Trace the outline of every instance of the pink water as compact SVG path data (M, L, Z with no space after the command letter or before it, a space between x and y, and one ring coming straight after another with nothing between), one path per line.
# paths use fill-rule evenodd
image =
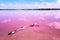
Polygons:
M60 13L57 9L57 11L51 11L53 10L49 11L0 11L0 40L60 40L60 26L52 26L54 25L58 25L53 22L56 22L60 24L60 18L59 17ZM29 25L33 24L36 23L40 25L39 27L29 27L25 29L22 31L20 31L15 34L11 36L6 35L9 33L9 32L21 27L26 26L24 25ZM50 26L48 25L53 24ZM57 18L57 16L58 16L58 17Z

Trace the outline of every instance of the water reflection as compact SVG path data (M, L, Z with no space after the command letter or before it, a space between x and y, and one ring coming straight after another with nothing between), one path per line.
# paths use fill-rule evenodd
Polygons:
M0 40L60 40L60 26L59 25L60 25L60 19L59 18L60 18L59 14L60 15L59 11L57 11L55 10L55 11L53 10L53 11L0 11L0 29L1 31L0 32L2 33L0 34ZM15 30L17 29L20 30L20 28L23 28L25 30L19 31L14 34L14 35L8 35L8 33L14 31L13 33L15 32L14 30ZM37 25L31 25L31 24L37 23ZM26 29L24 26L28 25L28 27ZM29 27L29 24L31 27ZM39 27L36 27L36 26L39 26ZM58 15L58 16L57 15ZM34 26L34 27L33 27ZM1 36L2 35L2 36Z

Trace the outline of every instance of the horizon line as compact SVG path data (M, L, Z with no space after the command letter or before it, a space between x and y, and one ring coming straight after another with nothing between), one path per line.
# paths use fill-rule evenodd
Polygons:
M37 9L0 9L0 11L5 10L60 10L60 8L41 8Z

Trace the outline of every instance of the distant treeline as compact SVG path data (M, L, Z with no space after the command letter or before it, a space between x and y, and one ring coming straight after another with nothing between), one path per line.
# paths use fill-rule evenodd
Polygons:
M0 11L3 10L60 10L60 8L42 8L38 9L0 9Z

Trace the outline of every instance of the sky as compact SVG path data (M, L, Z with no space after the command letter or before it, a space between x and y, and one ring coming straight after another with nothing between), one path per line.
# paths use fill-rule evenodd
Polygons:
M25 9L23 8L27 9L30 8L28 9L32 9L36 8L34 9L39 8L60 8L60 0L0 0L0 9Z

